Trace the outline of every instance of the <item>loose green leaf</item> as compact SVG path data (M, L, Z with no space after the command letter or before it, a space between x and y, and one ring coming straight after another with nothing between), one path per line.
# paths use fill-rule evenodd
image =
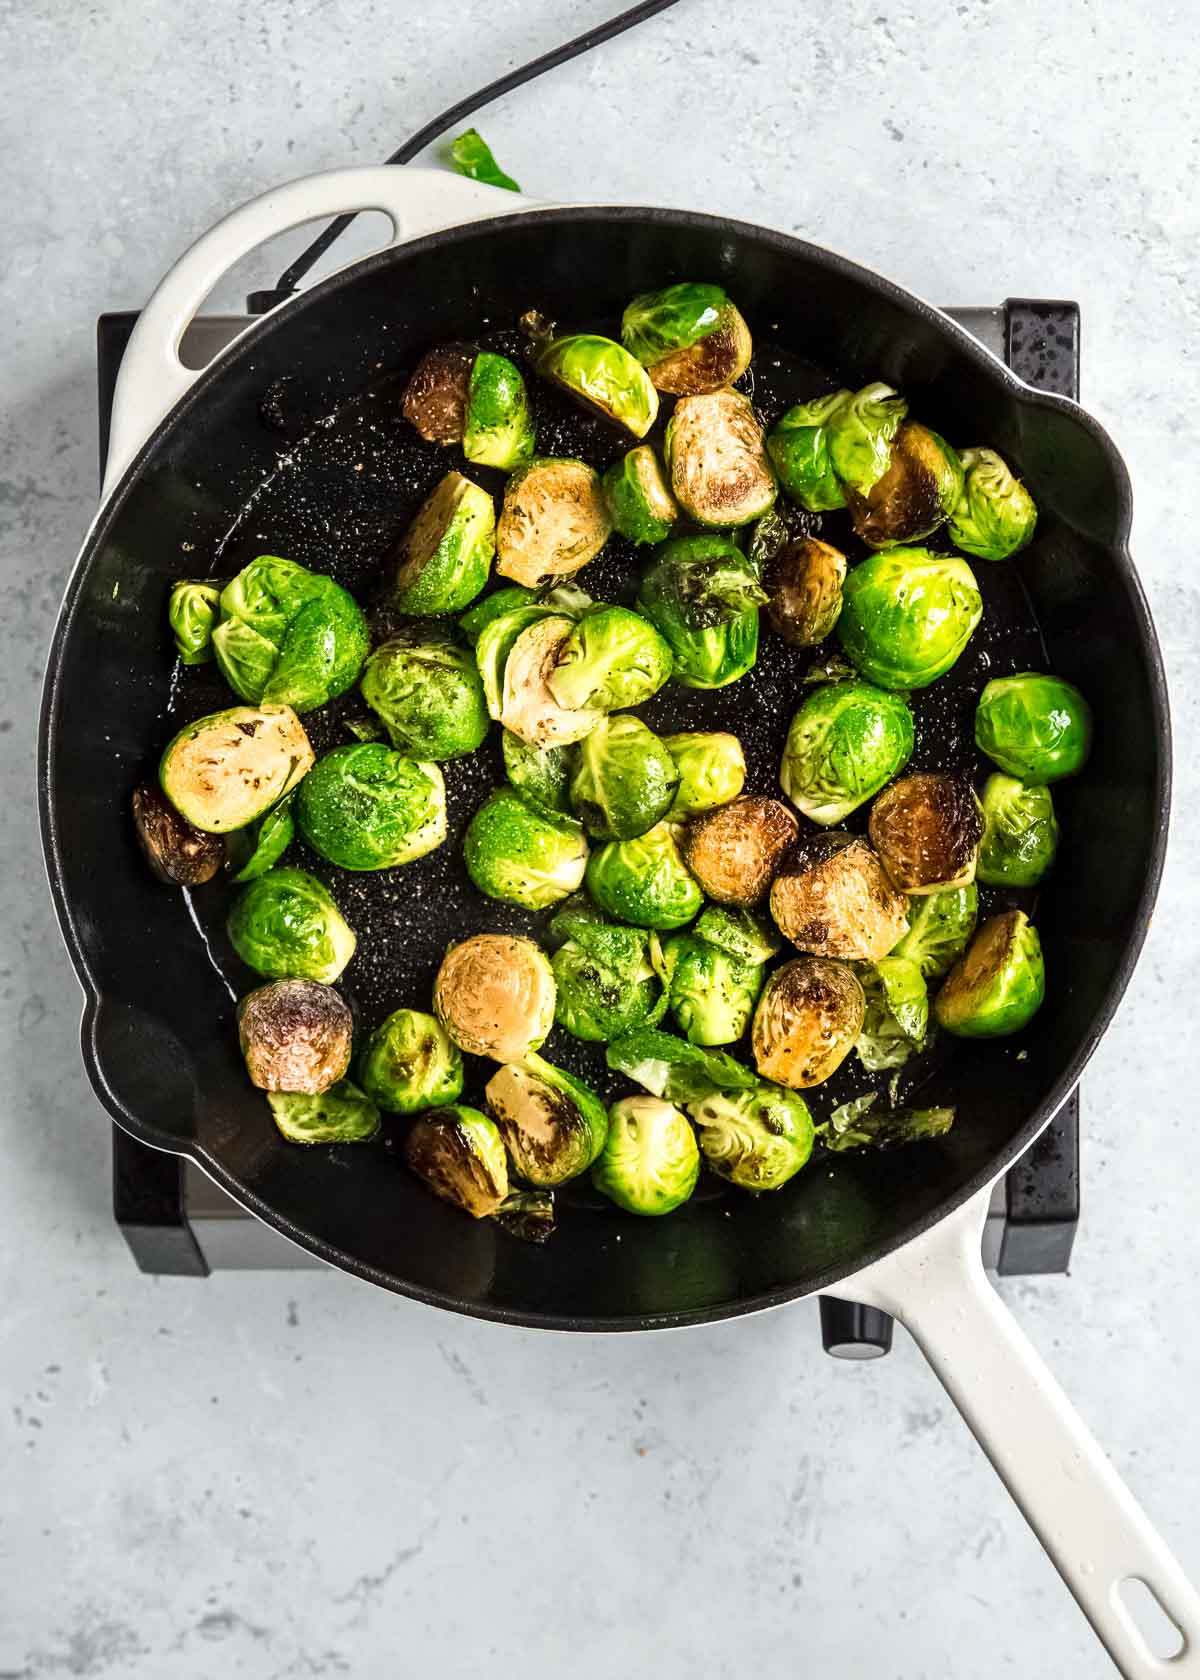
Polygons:
M521 192L520 184L499 167L488 144L475 128L471 128L456 137L448 147L448 157L455 170L462 175L492 186L516 192Z

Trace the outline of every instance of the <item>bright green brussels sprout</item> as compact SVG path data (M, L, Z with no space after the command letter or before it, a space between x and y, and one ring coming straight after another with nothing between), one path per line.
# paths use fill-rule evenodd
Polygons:
M498 166L489 146L476 129L470 128L454 138L447 148L448 159L458 173L487 185L520 193L520 185Z
M928 1031L929 1009L926 985L919 966L912 960L893 955L859 968L858 975L867 1002L862 1028L855 1049L864 1068L872 1072L901 1066L924 1047Z
M807 1104L796 1092L764 1082L743 1091L714 1091L688 1105L688 1111L699 1132L699 1147L706 1163L715 1173L742 1188L753 1191L780 1190L810 1159L814 1141L814 1125Z
M734 1043L748 1027L765 977L765 961L779 949L763 923L746 911L713 906L705 910L688 932L675 935L663 945L664 964L669 977L669 1006L676 1023L689 1042L702 1046Z
M638 1027L609 1043L605 1056L609 1068L625 1074L652 1094L674 1103L695 1101L713 1091L748 1089L757 1083L757 1076L724 1051L703 1048L652 1026Z
M957 452L939 435L915 421L905 420L897 432L888 468L864 496L847 489L847 499L856 535L875 548L915 542L931 534L945 523L960 496L963 483L963 467Z
M377 742L338 747L323 757L303 783L296 804L296 818L304 839L325 859L349 870L365 871L389 868L412 862L442 845L447 833L446 795L442 775L436 764L419 762Z
M642 834L659 822L670 808L678 785L678 772L667 748L641 720L627 713L604 718L579 746L571 788L571 800L576 815L591 836L602 839L629 840Z
M493 1119L476 1109L455 1103L427 1111L412 1123L404 1138L402 1148L407 1166L440 1198L475 1218L489 1217L499 1211L508 1193L507 1163L503 1142Z
M662 738L674 761L681 778L669 814L673 821L715 809L736 799L744 786L746 771L744 754L738 737L724 732L683 732Z
M369 656L363 672L360 690L368 706L382 719L393 747L415 759L438 762L473 752L486 740L490 721L482 683L473 654L441 636L424 639L404 636L386 641Z
M488 492L454 470L441 479L403 536L397 551L394 605L400 611L419 616L461 611L486 585L496 544L496 521L492 499Z
M751 400L738 391L722 389L705 394L679 398L664 435L664 451L673 497L686 514L699 525L724 528L743 525L758 518L774 504L778 487Z
M1081 771L1088 758L1092 735L1092 716L1089 704L1077 687L1060 678L1036 673L1024 673L990 681L982 692L975 715L975 744L1004 771L1032 786L1041 786Z
M221 590L211 583L196 581L180 581L173 585L169 601L168 617L180 661L185 665L198 665L213 659L211 642L213 629L217 620Z
M497 573L533 590L576 572L601 553L612 527L599 476L588 464L572 458L535 458L512 474L506 485L502 510L496 531Z
M555 981L548 957L532 940L512 935L480 934L450 946L435 978L433 1001L435 1012L453 1042L468 1053L506 1062L522 1062L542 1046L554 1023Z
M826 1149L834 1153L863 1148L886 1150L942 1136L952 1128L956 1111L952 1106L923 1109L883 1109L876 1107L879 1093L873 1091L833 1109L828 1122L816 1128L816 1134Z
M845 496L833 467L829 446L830 421L852 397L849 391L839 389L787 410L767 437L767 449L785 492L803 508L815 512L837 509L845 506Z
M622 342L647 367L657 391L678 396L712 392L735 381L747 370L752 354L752 339L745 320L721 287L709 283L685 282L635 297L622 314Z
M648 1216L667 1215L691 1196L699 1176L700 1158L695 1136L684 1114L667 1102L648 1096L632 1096L617 1102L609 1112L609 1130L604 1149L592 1169L593 1186L627 1212Z
M487 895L537 911L560 901L581 886L589 854L582 827L571 819L552 817L534 809L510 789L495 789L471 819L462 845L467 871L477 888Z
M673 929L691 922L701 907L704 894L686 867L669 824L662 822L635 839L611 842L591 854L587 867L587 887L599 906L611 916L635 926L658 929Z
M588 901L572 901L555 916L548 927L548 940L559 945L551 961L557 988L556 1021L575 1036L589 1042L606 1042L659 1019L666 1007L666 994L654 965L650 936L644 930L606 922Z
M924 549L896 547L873 555L852 569L843 587L843 607L836 627L844 652L862 676L888 690L926 687L950 669L964 649L982 615L982 600L968 564L960 558L936 555Z
M986 448L972 448L961 451L964 480L950 514L949 535L956 548L989 561L1000 561L1023 549L1033 537L1038 513L1032 498L996 452Z
M627 428L637 439L645 436L655 422L659 405L658 393L642 364L617 342L599 335L582 333L551 339L538 355L537 371L586 405Z
M352 1082L346 1078L319 1094L271 1092L268 1099L276 1125L286 1140L297 1144L346 1143L370 1140L378 1132L380 1123L378 1107Z
M510 472L535 454L535 433L524 381L516 365L503 355L481 351L475 358L470 375L462 441L466 460Z
M571 748L554 746L543 748L532 746L507 729L501 731L503 759L509 782L527 803L546 815L571 815L570 785L574 754Z
M926 980L943 977L962 954L975 929L978 907L977 887L973 884L944 890L909 899L907 932L892 949L890 956L912 961Z
M606 502L614 528L623 536L637 544L654 544L666 539L680 515L653 450L649 445L639 445L608 469L602 482Z
M809 693L794 716L789 730L779 777L785 794L804 815L825 826L838 825L906 766L914 746L914 724L906 699L856 679L819 685Z
M758 643L758 607L766 598L752 563L724 536L712 535L677 539L664 545L643 577L638 594L638 609L652 622L672 648L675 677L687 687L718 688L734 682L754 666Z
M344 692L356 680L369 647L366 619L354 599L331 579L281 557L265 555L255 559L226 585L220 597L220 621L212 634L212 650L225 681L246 701L289 705L299 714L316 708Z
M1059 834L1050 791L1046 786L1030 786L1017 779L996 772L989 777L982 794L984 831L977 864L977 879L988 886L1027 887L1036 885L1054 861Z
M357 1073L364 1090L380 1109L395 1113L410 1114L455 1101L462 1093L464 1078L462 1056L435 1016L420 1011L402 1008L395 1011L370 1033L359 1059Z
M881 383L873 383L852 394L837 407L827 420L829 459L844 489L865 497L886 472L890 464L893 442L907 411L907 403L891 387Z
M160 762L159 775L162 791L181 816L196 828L208 833L225 833L247 826L280 802L310 770L315 756L300 720L289 706L276 704L232 708L200 718L185 727L168 743Z
M846 558L836 547L808 535L788 541L765 563L763 578L768 597L767 614L772 628L792 645L804 647L816 646L832 632L841 612L846 569Z
M227 923L228 936L239 957L250 967L269 978L302 978L333 984L354 954L356 938L325 887L313 876L297 868L278 867L246 886L234 901Z
M288 795L261 818L252 833L253 850L232 878L235 882L246 883L264 874L278 862L294 838L295 826L291 811L292 795Z
M486 1085L486 1097L516 1172L529 1183L541 1187L554 1187L576 1177L590 1167L603 1148L608 1129L608 1117L603 1102L585 1084L534 1055L523 1064L504 1064Z
M966 951L953 968L934 1001L934 1013L939 1026L955 1036L973 1038L1004 1036L1022 1029L1039 1009L1044 997L1044 966L1038 933L1022 911L1013 910L992 917L983 923Z
M586 611L567 635L547 682L554 699L564 708L594 708L605 712L639 705L658 692L672 674L674 662L670 646L644 616L625 607L602 605Z

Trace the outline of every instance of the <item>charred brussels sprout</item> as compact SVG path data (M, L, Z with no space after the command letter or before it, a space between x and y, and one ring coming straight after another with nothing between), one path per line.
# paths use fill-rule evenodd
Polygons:
M907 930L889 954L914 962L926 980L943 977L961 955L975 929L978 906L978 894L974 883L966 886L936 892L910 899L908 907Z
M666 747L639 718L626 714L603 719L579 746L576 767L571 784L571 800L576 815L591 836L601 839L628 840L643 834L663 818L671 806L678 783L678 772Z
M590 1167L604 1146L608 1128L607 1111L598 1096L573 1076L533 1056L524 1064L506 1064L493 1075L486 1088L486 1098L517 1174L534 1186L552 1188L578 1176Z
M350 1064L353 1029L351 1011L337 992L327 985L307 979L281 979L255 989L240 1001L237 1008L238 1037L251 1082L263 1090L318 1094L327 1090L345 1076Z
M366 619L352 596L329 578L276 556L259 556L225 586L220 598L221 619L212 635L212 649L223 677L241 698L249 702L288 705L299 714L316 708L344 692L357 678L369 647Z
M716 1174L749 1191L780 1190L809 1160L814 1142L814 1125L806 1102L792 1091L760 1081L748 1091L716 1091L690 1104L688 1111L699 1132L699 1146L705 1162Z
M570 819L552 817L533 808L511 789L496 789L472 817L463 842L463 854L468 873L479 890L489 896L535 910L548 907L572 894L582 883L589 853L581 826Z
M488 736L489 718L483 687L473 655L447 639L397 637L382 644L366 661L360 688L365 702L383 722L392 746L414 759L439 762L475 751Z
M524 381L516 365L505 356L481 351L475 358L470 373L462 437L463 453L468 461L510 472L535 454L535 433Z
M846 571L846 559L838 549L815 538L807 537L790 541L767 563L764 574L768 619L775 632L795 646L808 647L823 641L835 627L842 608L842 594Z
M288 1141L299 1144L330 1144L366 1141L377 1135L380 1122L377 1106L350 1080L344 1079L320 1094L285 1092L271 1092L268 1099L277 1128Z
M393 1012L369 1034L356 1070L363 1088L380 1109L407 1115L454 1101L462 1094L464 1075L461 1054L435 1016L405 1007Z
M597 334L576 334L552 339L538 355L537 371L590 409L623 426L637 438L645 437L658 415L658 393L644 367L621 344Z
M975 744L1003 770L1032 786L1042 786L1080 771L1088 759L1092 735L1092 714L1087 701L1075 686L1057 677L1031 672L989 681L981 694L975 717Z
M611 523L598 474L582 461L566 458L536 458L514 473L508 481L496 533L497 573L531 589L576 572L598 555L610 535Z
M982 793L984 831L978 858L977 878L987 886L1026 887L1036 885L1053 862L1057 847L1058 828L1048 787L1029 786L1018 779L997 773L990 776Z
M743 317L721 287L708 283L685 282L638 296L626 307L622 319L622 340L626 348L646 366L657 391L678 396L712 392L732 383L746 371L752 355L752 338Z
M493 1120L475 1108L455 1104L429 1110L414 1121L404 1138L402 1149L407 1166L435 1195L475 1218L490 1217L500 1209L508 1193L507 1164L503 1142Z
M505 1062L521 1062L541 1047L554 1022L555 981L548 958L532 940L514 936L482 933L449 948L435 979L433 999L435 1013L453 1042L463 1051Z
M301 833L314 850L329 861L351 871L369 871L394 867L417 860L442 844L448 831L444 780L436 764L419 762L377 742L340 747L325 755L305 780L296 801L296 816Z
M913 717L905 698L862 681L851 680L819 685L807 696L792 719L779 775L785 794L804 815L824 826L836 825L873 796L908 763L914 744Z
M336 981L355 952L356 938L325 887L313 876L300 869L277 867L245 887L233 903L227 926L229 938L240 959L263 976L314 980L329 985Z
M955 1036L971 1038L1006 1036L1023 1028L1037 1011L1044 999L1044 967L1038 934L1024 913L1014 910L989 918L979 929L966 952L951 971L935 1000L934 1013L939 1026Z
M788 496L806 510L816 512L836 509L845 506L845 496L832 462L829 446L829 424L851 397L851 392L840 390L793 407L784 414L767 438L767 449L781 483Z
M907 412L907 403L890 387L877 381L846 397L828 420L828 445L830 462L845 491L865 497L885 474L890 464L893 443Z
M621 606L600 606L586 610L567 635L547 680L551 693L561 706L576 709L587 707L605 711L637 706L659 691L671 675L674 663L671 648L645 616Z
M677 539L663 546L639 585L638 606L669 644L674 658L674 676L685 686L705 689L724 687L742 677L753 667L758 651L758 607L766 598L753 565L727 537L713 535Z
M679 509L671 495L653 449L648 445L639 445L608 469L603 478L603 491L613 526L621 535L639 545L659 543L666 538L679 518Z
M822 1084L841 1065L861 1033L865 1007L863 988L851 968L846 963L808 956L786 963L770 974L754 1015L751 1046L760 1075L794 1090Z
M486 585L496 543L496 519L490 494L454 470L443 477L419 511L401 541L395 557L396 569L394 604L399 611L420 617L459 611L471 603Z
M564 707L549 687L572 629L573 620L557 616L535 616L532 608L512 616L525 622L513 638L504 618L483 633L475 652L483 671L485 691L492 707L490 660L503 659L499 680L498 711L494 711L502 725L530 745L540 747L572 745L587 736L604 715L597 707Z
M724 528L746 524L762 515L776 501L777 485L751 401L740 393L724 388L707 394L680 398L665 431L664 448L672 492L681 509L699 525Z
M270 810L255 826L250 836L251 850L232 878L235 882L242 883L251 881L263 875L279 861L294 838L295 827L291 809L292 795L288 795L284 800Z
M685 1115L670 1104L649 1096L623 1098L610 1109L609 1129L604 1149L592 1168L593 1186L626 1212L647 1216L665 1215L681 1205L692 1195L699 1175L700 1157L695 1137Z
M265 704L257 707L237 707L209 715L186 726L169 743L160 762L159 778L162 791L181 816L195 828L214 834L230 832L255 821L288 794L313 766L314 753L299 719L289 705Z
M663 738L663 744L673 757L680 780L669 815L674 821L709 811L731 802L742 792L746 774L745 757L737 736L722 732L684 732Z
M907 901L903 893L895 889L874 851L862 838L839 834L818 834L797 845L771 885L770 910L779 928L792 943L805 952L853 961L873 962L886 955L905 932Z
M766 896L780 863L797 838L799 824L782 801L762 796L744 796L731 803L692 819L685 832L683 847L686 863L708 896L721 904L748 907L759 904Z
M778 941L761 921L747 912L715 907L706 908L690 931L674 936L664 944L664 966L669 976L669 1005L674 1019L689 1042L703 1047L736 1042L749 1024L764 978L766 961L778 950Z
M402 413L426 441L448 446L460 442L463 436L471 372L475 357L474 348L464 344L452 343L434 348L424 355L407 383L402 400Z
M905 958L890 956L858 971L866 1002L863 1025L855 1049L863 1067L871 1072L900 1067L923 1048L928 1031L929 1007L925 981L917 964Z
M606 1042L660 1018L666 1006L665 993L651 958L650 936L643 930L609 923L586 901L572 901L557 914L549 926L549 939L558 945L552 960L557 989L556 1021L574 1036L588 1042Z
M209 582L180 581L173 585L169 601L168 617L178 655L184 665L198 665L212 660L212 635L218 616L221 589Z
M847 500L856 534L874 548L918 541L943 526L958 501L963 485L963 466L955 450L936 433L915 421L906 420L897 431L888 468L864 496L848 490Z
M510 784L530 806L549 816L569 816L571 812L570 785L574 755L569 747L532 747L509 729L502 731L502 751L506 773Z
M748 1090L757 1083L756 1076L726 1052L693 1045L671 1033L652 1027L641 1027L610 1043L605 1055L609 1068L625 1074L652 1094L674 1103L695 1101L715 1090Z
M593 852L587 866L587 886L597 904L612 917L639 927L667 930L689 923L700 909L703 899L701 889L684 863L670 826L662 822L635 839L610 843Z
M954 545L965 552L989 561L1003 560L1028 545L1034 533L1038 514L1033 499L997 453L987 448L965 449L960 456L965 477L950 515L949 534Z
M968 564L957 557L939 556L920 548L894 548L875 554L851 570L843 590L843 608L836 628L845 653L862 676L886 689L924 688L948 671L966 646L982 614L982 600Z
M145 784L135 789L132 800L135 829L143 854L153 873L159 880L169 884L190 887L206 883L216 875L226 858L226 843L222 837L196 828L179 813L156 786Z
M965 779L947 774L923 772L902 777L881 793L870 811L869 834L894 885L903 893L918 895L970 884L974 880L980 841L983 833L983 816L978 798Z

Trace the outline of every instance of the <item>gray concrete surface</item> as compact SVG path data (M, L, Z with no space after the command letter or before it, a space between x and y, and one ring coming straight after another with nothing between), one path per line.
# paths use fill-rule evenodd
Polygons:
M0 1241L0 1677L147 1680L522 1673L530 1678L835 1673L853 1680L995 1680L1014 1672L1100 1678L1110 1667L910 1344L874 1368L825 1361L808 1305L717 1329L643 1340L549 1339L440 1316L331 1274L151 1281L136 1273L108 1215L108 1127L82 1079L75 1046L78 1000L44 895L32 790L34 717L44 649L64 579L95 502L93 322L100 309L138 304L180 247L236 201L293 173L379 157L446 100L609 11L600 0L443 0L436 6L338 2L0 0L0 547L0 819L3 847ZM1126 450L1137 490L1137 554L1164 638L1176 704L1178 783L1173 850L1158 917L1134 985L1086 1081L1086 1216L1071 1277L1005 1285L1006 1295L1185 1560L1200 1572L1197 1439L1200 1131L1195 1123L1200 605L1193 543L1200 520L1195 21L1184 6L858 0L823 7L688 0L672 15L502 104L482 121L505 165L542 194L677 202L773 223L849 251L937 301L993 301L1010 292L1078 296L1086 319L1086 398Z

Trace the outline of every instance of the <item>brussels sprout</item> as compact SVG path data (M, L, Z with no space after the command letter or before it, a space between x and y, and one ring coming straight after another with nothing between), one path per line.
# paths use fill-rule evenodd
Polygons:
M448 159L458 173L487 185L520 193L520 185L498 166L489 146L476 129L471 128L456 137L447 148Z
M674 663L670 646L646 618L622 606L600 606L585 612L567 636L546 682L559 705L569 708L591 707L604 711L637 706L656 694L671 675Z
M467 870L476 887L486 895L538 911L565 898L582 884L589 852L581 825L569 819L549 816L533 808L511 789L495 789L472 817L464 838L463 855Z
M378 1108L351 1080L344 1079L327 1090L317 1094L286 1092L270 1092L268 1099L276 1125L285 1139L296 1144L349 1143L369 1140L377 1134L380 1124Z
M237 883L246 883L264 874L278 862L294 838L295 827L291 809L293 795L288 795L261 818L252 831L252 849L246 860L231 878Z
M663 947L664 966L669 976L669 1006L677 1024L689 1042L703 1047L731 1043L740 1038L749 1024L763 981L766 961L779 948L762 923L745 911L736 912L713 906L703 912L690 931L674 936Z
M402 413L426 441L449 446L462 441L471 373L477 352L469 345L453 343L434 348L424 355L407 383L402 400Z
M843 1105L833 1111L828 1122L816 1128L817 1136L828 1151L838 1152L867 1147L884 1150L945 1135L953 1125L956 1111L952 1106L923 1109L880 1109L876 1107L878 1093L871 1093Z
M475 358L470 374L462 438L463 451L466 460L510 472L534 456L535 434L525 385L518 368L505 356L481 351Z
M500 1209L508 1193L507 1161L501 1136L493 1120L473 1107L455 1104L429 1110L414 1121L403 1140L402 1149L407 1166L440 1198L477 1219L491 1216Z
M1004 771L1032 786L1041 786L1079 772L1089 756L1092 734L1092 716L1089 704L1077 688L1061 678L1030 672L990 681L982 691L975 717L975 744Z
M1036 885L1054 861L1059 836L1050 789L1031 785L996 772L989 777L982 794L984 831L978 857L977 879L990 886L1025 887Z
M611 842L592 853L587 866L587 886L597 904L611 916L635 926L658 929L674 929L691 921L703 903L701 888L685 866L671 828L663 821L640 836L631 840Z
M917 963L901 957L890 956L858 971L866 1002L863 1026L855 1047L860 1061L868 1072L900 1067L924 1047L928 1030L929 1006L925 982Z
M835 825L872 797L907 764L914 746L913 717L905 698L857 679L820 685L807 696L792 719L779 775L784 792L801 813L823 826Z
M143 784L133 791L132 802L135 829L144 857L158 880L169 884L190 887L206 883L216 875L226 858L226 843L223 837L197 829L177 811L159 788L151 784Z
M752 353L752 340L746 322L721 287L707 283L685 282L635 297L622 314L622 340L627 350L646 366L657 391L678 396L713 392L734 382L748 369Z
M1028 545L1035 531L1037 512L1033 499L997 453L987 448L964 449L960 455L965 477L950 515L949 536L956 547L972 555L991 561L1003 560Z
M614 527L621 535L639 545L659 543L667 537L680 515L653 450L649 445L639 445L610 467L603 477L602 485L607 507Z
M509 478L496 531L497 573L531 589L576 572L599 554L612 529L598 474L582 461L566 458L535 458Z
M257 988L240 1000L237 1009L238 1038L252 1084L264 1090L319 1094L337 1083L349 1071L354 1023L349 1007L332 987L309 979L279 979Z
M1013 910L988 918L976 933L964 956L956 963L934 1001L934 1013L939 1026L955 1036L974 1038L1005 1036L1024 1028L1044 999L1044 966L1038 933L1022 911Z
M515 936L483 933L449 948L434 983L433 1001L435 1013L453 1042L464 1051L503 1062L521 1062L541 1047L554 1022L556 984L549 960L533 941Z
M609 1042L605 1058L610 1069L623 1073L654 1095L672 1102L691 1102L713 1091L748 1089L757 1083L756 1076L724 1051L703 1048L652 1026L643 1026Z
M533 1056L526 1063L503 1065L486 1085L486 1098L514 1167L523 1180L540 1187L554 1187L576 1177L590 1167L602 1150L608 1130L607 1111L597 1095L573 1076Z
M526 602L492 614L480 627L475 642L475 658L482 682L489 715L498 722L503 708L504 673L509 656L523 632L549 619L556 620L558 637L564 639L573 621L555 613L552 608L531 599ZM489 597L489 602L509 595L509 590L501 590L496 597ZM528 682L529 665L527 661L522 669ZM555 640L555 656L559 643Z
M907 419L897 431L888 468L864 496L848 489L847 498L856 535L875 549L925 538L944 524L958 501L963 485L963 467L957 453L942 437L917 422Z
M436 764L418 762L378 742L338 747L323 757L305 780L296 801L296 820L306 841L326 860L352 871L368 871L394 867L414 861L442 845L447 833L446 795L442 775Z
M499 722L530 745L541 747L571 745L586 737L604 715L595 707L570 708L560 704L549 685L571 630L572 621L556 615L529 623L516 637L504 661L499 700ZM490 641L486 630L477 649L477 655ZM485 669L485 691L490 679Z
M463 1091L464 1075L461 1053L434 1015L401 1007L392 1013L370 1033L359 1058L357 1073L363 1088L380 1109L399 1114L410 1114L456 1101Z
M814 1125L806 1102L791 1090L759 1081L749 1091L715 1091L688 1105L688 1111L699 1132L699 1147L706 1163L715 1173L742 1188L753 1191L780 1190L810 1159L814 1141Z
M827 419L829 462L845 490L864 498L889 469L894 439L907 412L907 403L891 387L881 383L872 383L846 398Z
M176 650L182 664L189 666L202 664L213 658L211 642L213 629L217 620L221 589L211 583L196 581L180 581L173 585L169 601L168 614L169 624L174 636Z
M835 627L842 608L842 594L846 571L846 559L838 549L813 537L804 537L789 542L767 563L764 574L768 619L775 632L795 646L808 647L823 641Z
M788 496L808 511L818 512L842 508L845 504L845 497L832 463L829 446L829 424L853 395L848 390L838 390L793 407L785 413L767 437L767 449L781 483Z
M161 789L182 817L194 827L213 834L230 832L248 825L282 800L306 774L314 763L314 753L299 719L289 705L265 704L255 707L236 707L205 716L184 727L169 743L160 762L159 775Z
M393 747L415 759L438 762L476 751L488 735L489 717L483 686L472 653L439 636L426 639L399 637L385 642L367 658L360 689L368 706L382 719Z
M819 832L796 846L772 883L770 894L771 915L785 936L802 951L852 961L875 962L889 952L906 931L907 898L893 887L877 855L862 837Z
M496 518L491 497L485 490L454 470L441 479L410 524L396 551L394 608L419 617L459 611L471 603L486 585L496 544Z
M699 1176L700 1158L695 1136L684 1114L667 1102L648 1096L632 1096L618 1101L609 1112L609 1130L604 1149L591 1171L594 1187L627 1212L648 1216L666 1215L690 1198Z
M296 868L277 867L245 887L234 901L226 926L230 940L241 961L266 977L310 979L332 985L355 953L356 938L325 887L314 876Z
M918 896L909 901L907 930L890 954L914 962L925 979L940 978L947 973L962 953L975 929L978 905L978 893L974 884Z
M869 821L870 837L898 891L918 895L970 884L974 880L980 841L983 833L983 813L973 788L964 779L947 774L923 772L902 777L881 793L873 805Z
M638 595L638 609L654 624L670 646L675 660L674 675L685 686L708 689L726 686L747 673L755 663L758 641L758 606L766 599L754 568L727 537L712 535L677 539L663 546L642 579Z
M650 935L641 929L615 925L604 920L588 902L575 901L563 907L549 924L548 939L559 945L552 960L557 989L556 1020L572 1035L588 1042L606 1042L659 1019L666 1007L666 994L654 966Z
M674 820L713 810L736 799L744 785L746 773L745 757L737 736L722 732L683 732L662 738L674 761L680 778L673 803L668 814Z
M852 569L844 585L842 611L836 628L843 648L860 675L886 689L924 688L948 671L965 648L982 614L982 600L968 564L957 557L935 555L924 549L895 547L873 555Z
M537 356L537 371L585 405L624 427L639 439L645 436L658 416L659 395L641 363L617 342L599 335L582 333L551 339Z
M301 713L315 709L349 689L359 674L369 646L366 619L352 596L331 579L281 557L265 555L255 559L226 585L220 597L221 619L212 635L212 648L223 677L241 698L254 704L262 702L286 705Z
M674 761L664 745L641 720L629 714L603 719L578 748L577 765L571 782L571 800L576 815L593 838L628 840L644 833L663 818L672 805L679 778Z
M814 1086L829 1078L847 1056L861 1033L865 1009L864 990L852 969L844 963L817 957L802 957L782 965L769 976L755 1012L752 1031L752 1050L760 1075L795 1090Z
M574 755L570 748L554 746L543 748L531 746L510 730L501 731L502 752L507 776L511 785L529 805L547 815L571 815L570 784Z
M683 850L687 865L709 897L725 905L755 906L764 899L783 858L798 836L798 823L782 801L762 796L743 796L732 803L692 819L685 831Z
M699 525L727 528L747 524L761 515L774 504L778 488L760 427L749 398L738 392L725 388L706 394L679 398L664 435L664 453L673 494L681 509Z

